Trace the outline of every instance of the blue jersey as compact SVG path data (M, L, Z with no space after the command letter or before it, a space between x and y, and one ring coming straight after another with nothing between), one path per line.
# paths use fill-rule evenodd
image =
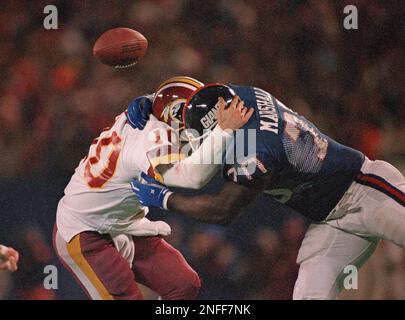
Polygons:
M318 221L325 219L341 198L359 172L365 157L361 152L340 144L320 132L318 128L304 117L299 115L287 107L267 92L258 88L229 85L244 102L246 107L255 107L255 112L247 124L235 135L235 143L227 153L224 163L223 170L226 178L235 182L243 184L248 184L269 174L270 180L265 192L277 200L313 220Z

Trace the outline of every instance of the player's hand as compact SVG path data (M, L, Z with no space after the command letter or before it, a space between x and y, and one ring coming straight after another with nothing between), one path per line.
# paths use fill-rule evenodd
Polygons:
M133 191L137 197L139 202L144 206L151 207L156 207L167 210L167 201L169 197L172 193L168 188L146 174L142 172L141 179L133 179L131 183L131 187Z
M152 105L153 95L145 95L136 98L128 105L127 112L126 116L128 121L132 128L142 130L145 126L149 118L150 113L152 112Z
M6 270L15 271L19 268L17 266L19 258L19 253L15 250L12 248L0 245L0 270Z
M221 97L219 99L219 107L217 115L218 123L220 127L224 130L228 129L233 130L240 128L248 122L254 111L254 107L249 109L244 106L244 102L237 96L234 97L228 108L226 108L226 104L225 100Z

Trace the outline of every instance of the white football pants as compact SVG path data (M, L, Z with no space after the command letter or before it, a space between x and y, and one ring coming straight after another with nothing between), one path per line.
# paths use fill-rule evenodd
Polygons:
M331 212L324 222L311 224L306 233L298 255L297 262L300 266L298 278L295 285L293 299L336 299L343 285L343 278L348 275L344 271L345 267L351 265L360 268L375 250L380 239L390 240L400 246L405 248L405 178L396 168L384 161L372 161L366 159L361 169L361 173L349 188L337 205ZM362 283L358 283L359 288Z

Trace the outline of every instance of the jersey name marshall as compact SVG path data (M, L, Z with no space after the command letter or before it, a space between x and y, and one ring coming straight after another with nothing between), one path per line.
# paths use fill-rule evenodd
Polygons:
M278 134L279 116L274 102L270 94L259 88L254 88L256 98L257 108L259 112L260 122L260 130L269 131Z

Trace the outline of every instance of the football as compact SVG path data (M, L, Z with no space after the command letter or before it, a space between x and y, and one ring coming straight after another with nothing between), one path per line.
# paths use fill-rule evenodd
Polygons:
M118 68L124 68L132 66L136 64L138 60L144 56L148 47L148 41L141 33L133 29L120 27L111 29L103 33L96 41L93 48L93 55L100 60L104 64Z

